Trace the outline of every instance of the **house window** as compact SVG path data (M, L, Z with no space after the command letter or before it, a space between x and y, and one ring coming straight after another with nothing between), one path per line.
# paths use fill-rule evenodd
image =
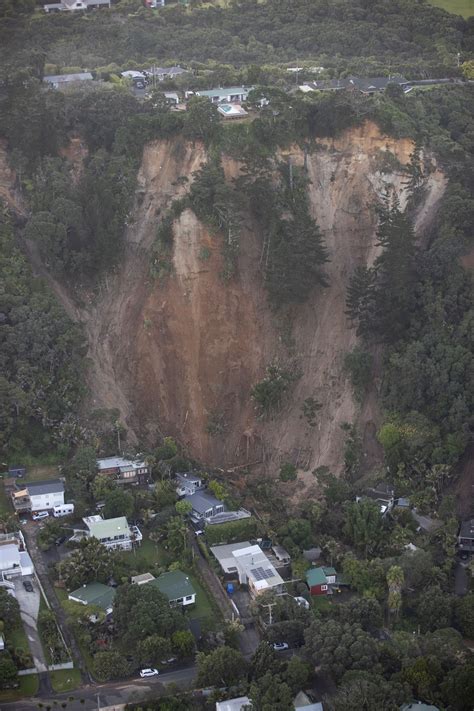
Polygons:
M193 595L192 597L192 595L189 595L185 597L186 602L187 601L192 600Z
M176 601L176 603L181 604L183 603L183 598L178 598Z
M328 585L321 585L321 591L327 591L328 589Z

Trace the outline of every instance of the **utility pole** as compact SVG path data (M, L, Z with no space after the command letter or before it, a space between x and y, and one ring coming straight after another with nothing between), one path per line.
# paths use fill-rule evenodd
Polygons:
M100 696L101 695L97 694L97 710L100 711Z
M262 604L262 607L266 607L269 608L269 620L268 624L271 625L272 623L272 607L276 605L277 604L276 600L275 602L266 604Z

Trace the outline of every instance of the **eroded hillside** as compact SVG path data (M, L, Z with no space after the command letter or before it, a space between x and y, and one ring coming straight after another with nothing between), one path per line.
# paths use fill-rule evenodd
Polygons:
M403 166L408 162L413 148L412 141L387 138L371 123L331 140L321 140L306 158L312 212L324 235L330 258L327 268L329 287L315 289L307 303L278 314L270 309L260 270L261 243L249 219L242 229L237 274L229 283L222 280L221 236L211 233L188 208L174 224L173 274L158 283L149 277L149 252L160 220L170 203L187 189L179 177L190 177L206 158L204 148L180 140L155 142L145 148L133 217L128 228L126 257L117 273L103 281L100 296L89 306L83 306L76 314L85 325L89 344L89 379L94 407L117 407L132 436L145 435L152 441L157 433L174 435L198 461L224 467L248 463L263 464L271 469L280 461L291 461L307 472L323 464L338 472L343 458L344 433L340 424L357 421L364 438L365 455L370 464L378 458L375 432L379 419L375 384L361 408L356 406L343 366L344 355L354 346L356 338L345 316L345 293L349 277L357 265L372 263L376 255L374 202L390 184L398 191L402 207L405 203ZM292 364L301 374L283 407L272 419L259 421L249 394L252 386L263 377L267 364L276 361ZM419 209L416 224L419 234L424 229L445 186L444 176L435 168L427 179L424 201ZM310 396L321 405L312 428L302 413L302 402ZM305 157L297 146L280 157L302 167ZM240 172L237 162L224 158L224 169L229 180Z

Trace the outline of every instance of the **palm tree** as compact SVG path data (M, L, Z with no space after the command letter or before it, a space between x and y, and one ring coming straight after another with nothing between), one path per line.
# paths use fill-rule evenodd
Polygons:
M403 569L399 566L394 565L390 567L387 573L386 578L389 591L388 598L388 604L389 612L397 617L401 608L402 600L401 592L404 581L404 574Z

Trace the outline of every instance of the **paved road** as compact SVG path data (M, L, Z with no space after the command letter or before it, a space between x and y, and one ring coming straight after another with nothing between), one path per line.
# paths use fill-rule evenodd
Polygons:
M33 709L38 710L38 703L60 709L65 702L67 711L96 711L98 707L98 695L101 708L122 705L132 701L136 702L151 697L155 698L164 693L168 684L175 684L184 690L193 685L196 677L196 666L188 667L163 674L159 676L144 680L140 678L122 682L92 685L65 694L47 695L42 695L40 700L37 696L33 699L24 699L20 702L2 704L1 711L29 711Z

